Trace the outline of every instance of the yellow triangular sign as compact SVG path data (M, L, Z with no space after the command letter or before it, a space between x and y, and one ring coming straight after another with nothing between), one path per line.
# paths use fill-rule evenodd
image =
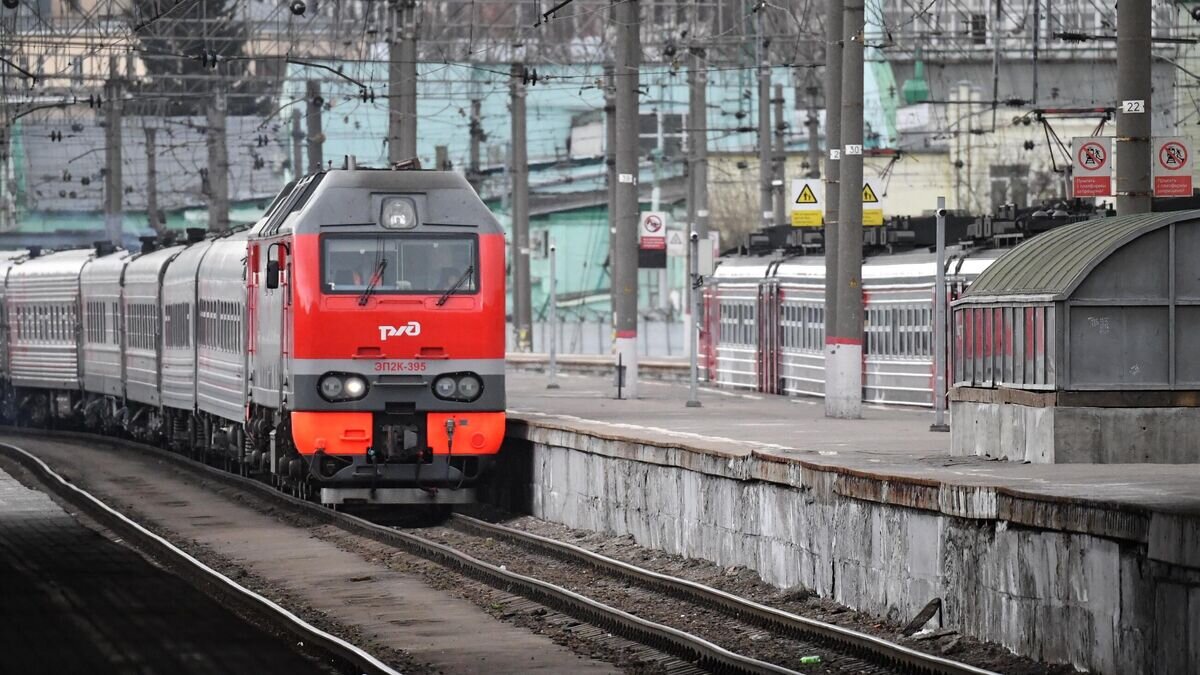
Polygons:
M815 195L810 186L806 182L800 194L795 201L796 204L816 204L818 200Z
M869 183L868 184L864 184L862 194L862 203L878 203L879 200Z

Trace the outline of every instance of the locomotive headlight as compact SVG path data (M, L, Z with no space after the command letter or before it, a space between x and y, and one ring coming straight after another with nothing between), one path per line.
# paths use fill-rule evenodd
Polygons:
M339 402L357 400L363 398L367 393L369 387L367 381L361 376L349 374L329 373L321 377L318 384L319 392L324 399L331 402Z
M352 376L344 379L344 389L345 397L352 400L361 398L366 394L367 388L367 383L363 378L356 376Z
M413 229L417 224L417 215L414 202L409 198L385 198L382 203L380 223L385 229Z
M330 374L323 377L320 381L319 386L321 395L328 400L336 400L342 397L344 385L340 376Z
M434 381L433 388L435 394L439 399L463 402L470 402L478 399L482 391L482 381L475 373L456 373L441 376Z
M478 377L472 374L467 374L457 380L457 392L459 397L468 401L476 399L480 395L482 387L482 382Z
M446 399L454 399L457 391L457 383L453 377L448 376L444 376L437 379L434 384L434 392L439 398Z

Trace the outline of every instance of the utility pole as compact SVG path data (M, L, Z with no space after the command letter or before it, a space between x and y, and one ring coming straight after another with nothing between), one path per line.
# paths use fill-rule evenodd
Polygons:
M123 113L122 88L118 73L117 57L110 55L109 66L109 76L105 88L105 141L105 229L110 241L114 244L118 244L122 241L123 218L122 134L122 121Z
M484 136L481 121L481 100L477 98L471 100L469 128L470 137L468 167L468 180L478 193L482 188L482 176L480 158L481 146Z
M763 43L763 14L766 6L761 4L757 10L756 52L759 61L758 76L758 138L760 189L760 203L761 225L768 228L773 225L774 215L772 177L772 151L770 94L771 76L767 52Z
M8 174L10 147L10 132L9 105L6 97L0 95L0 232L6 232L14 228L15 224L10 221L9 215L15 208L15 195Z
M948 432L950 427L945 423L946 371L947 353L946 349L947 333L946 313L947 293L945 278L945 235L946 199L940 195L937 199L936 214L936 256L937 260L934 313L934 401L935 419L929 430Z
M817 86L811 84L805 88L809 101L806 121L807 135L808 157L809 168L806 177L812 179L821 177L821 160L822 154L819 139L819 121L817 99L819 90Z
M824 309L825 361L827 372L834 359L835 343L832 339L836 325L839 302L838 271L838 225L840 217L840 195L842 76L844 7L843 0L828 0L826 24L825 93L825 143L827 150L824 173L825 179L825 210L823 236L825 255L825 300ZM821 170L814 165L813 170Z
M444 145L437 145L435 148L435 164L434 169L438 171L446 171L450 169L450 163L448 151L448 146Z
M655 113L656 132L655 136L656 140L652 163L652 170L651 211L659 211L661 207L661 171L664 152L664 138L663 113L661 103ZM656 270L657 274L651 274L657 277L658 306L665 319L670 311L668 271L670 267L670 258L668 257L666 267ZM660 101L666 101L665 85L660 90Z
M547 385L547 389L559 389L560 387L556 381L557 377L558 322L557 313L557 294L556 245L552 237L547 232L548 242L549 274L549 324L550 328L549 351L549 377L550 381Z
M992 99L992 130L996 129L998 111L999 89L999 67L1001 56L1001 48L1002 34L1001 27L1003 19L1002 15L1003 11L1002 0L994 0L995 10L991 33L993 44L993 57L992 72L993 76Z
M526 91L523 79L525 65L514 63L511 67L510 93L511 97L512 159L511 165L512 187L512 218L513 320L517 350L523 352L532 351L532 315L529 226L529 199L526 126Z
M691 112L694 117L691 125L697 141L689 155L695 170L691 174L695 189L695 198L696 206L694 230L701 239L708 238L709 229L708 180L708 133L707 78L705 53L701 47L694 50L695 85L692 90L693 98Z
M226 115L226 102L223 84L218 78L213 83L206 106L208 177L209 192L208 197L208 229L214 232L225 232L229 230L229 193L228 184L229 166L227 150Z
M157 176L156 127L145 126L143 130L145 135L146 173L146 207L149 227L158 235L162 235L166 232L164 225L160 218L157 195Z
M640 5L638 0L625 0L614 5L617 36L615 77L617 133L616 168L617 175L616 198L617 231L615 251L617 261L615 323L615 344L624 392L630 400L638 397L638 362L637 339L638 317L638 232L639 210L638 181L639 79L641 55L640 32Z
M324 101L320 92L320 83L314 79L306 82L306 94L308 110L307 119L308 173L320 172L324 169L323 150L324 135L322 129L322 117Z
M827 335L826 384L825 392L826 416L853 419L861 418L862 394L862 359L863 309L861 280L862 250L863 105L864 49L864 0L846 0L844 5L842 103L841 113L843 154L840 169L840 208L838 230L837 313L833 331Z
M398 0L389 5L389 14L391 33L391 46L389 50L389 111L388 152L389 162L394 164L417 156L417 118L416 111L417 81L417 38L415 0Z
M700 148L706 144L706 112L704 108L705 89L707 82L699 49L693 45L689 51L687 78L689 93L686 160L685 171L687 182L687 232L688 240L685 278L686 282L684 312L685 348L687 354L692 355L698 348L696 337L695 323L698 319L693 310L694 301L693 294L697 292L693 287L695 269L693 260L695 245L689 237L698 230L699 197L704 188L698 181Z
M299 109L293 108L292 113L292 129L291 133L292 143L292 158L293 180L296 180L305 174L303 147L304 134L301 125L301 113Z
M1118 157L1116 197L1117 215L1124 215L1150 212L1152 199L1151 176L1152 93L1151 88L1151 2L1122 2L1118 4L1117 25L1118 40L1117 63L1117 145L1115 150Z
M1031 103L1034 108L1038 107L1038 72L1039 58L1041 10L1041 6L1042 0L1033 0L1033 34L1032 57L1032 88Z
M787 123L784 118L784 100L782 84L774 84L774 96L772 100L774 117L774 154L772 170L772 184L774 203L774 225L782 226L787 224L787 206L785 200L787 192L784 188L786 181L786 135Z
M610 283L610 304L613 314L613 330L615 330L615 314L617 303L616 271L618 262L616 255L616 234L617 230L616 203L617 178L616 165L617 130L614 67L610 65L604 65L605 81L604 100L605 108L606 142L605 148L606 160L607 209L609 232L608 270Z

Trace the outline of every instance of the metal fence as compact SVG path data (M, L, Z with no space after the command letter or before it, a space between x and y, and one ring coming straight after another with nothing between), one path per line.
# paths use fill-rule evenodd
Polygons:
M532 348L534 352L545 353L549 351L552 339L557 340L558 353L567 355L610 354L613 340L611 320L599 317L587 318L566 317L553 326L545 321L533 323ZM651 357L680 357L686 355L687 346L684 340L684 325L680 320L669 321L655 317L639 318L638 340L639 354ZM507 332L506 345L507 351L515 351L516 344L514 332L510 323Z

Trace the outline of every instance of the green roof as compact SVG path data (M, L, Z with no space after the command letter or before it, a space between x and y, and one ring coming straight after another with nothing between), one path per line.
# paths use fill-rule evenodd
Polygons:
M1075 223L1054 229L1022 243L990 265L971 285L963 300L967 302L1000 296L1048 296L1054 300L1066 299L1097 265L1127 243L1149 232L1173 223L1200 218L1200 210L1142 214L1096 219Z

